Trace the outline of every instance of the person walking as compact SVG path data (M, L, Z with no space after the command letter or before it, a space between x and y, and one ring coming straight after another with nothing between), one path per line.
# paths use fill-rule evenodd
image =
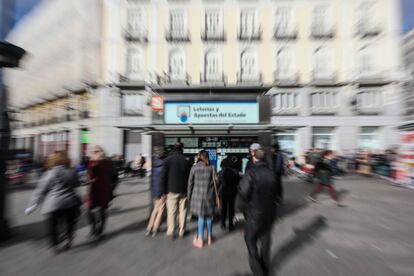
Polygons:
M317 202L316 195L321 192L324 187L328 188L332 198L338 206L342 207L343 205L339 202L336 191L334 187L333 177L334 173L334 170L331 162L334 156L333 151L327 150L322 153L322 158L315 166L315 173L319 182L314 190L308 197L311 201Z
M198 155L198 162L192 167L188 181L188 197L190 204L189 210L191 214L198 216L198 232L193 241L194 248L203 248L204 242L203 238L204 234L204 226L207 225L207 235L208 245L211 245L213 241L212 230L212 224L215 206L215 201L218 196L218 186L217 188L218 178L213 167L210 165L208 152L204 150L201 150Z
M276 213L277 188L275 175L272 169L268 167L265 161L265 154L258 143L250 148L256 148L251 151L253 163L246 172L240 184L239 193L245 203L244 208L245 224L244 237L248 251L250 268L255 276L265 276L270 275L270 261L271 233L272 227ZM258 242L261 245L259 250Z
M183 154L183 143L176 143L172 154L165 159L164 166L161 175L161 182L167 195L167 232L166 234L168 238L173 239L177 215L177 210L178 208L179 228L179 236L180 238L184 237L185 232L187 208L187 184L189 175L191 168L191 163L187 160Z
M233 221L235 212L235 205L237 193L238 188L240 180L239 172L236 167L237 158L234 156L230 157L227 157L222 161L221 166L221 170L219 174L220 191L221 205L221 227L224 231L226 228L226 220L228 220L228 227L229 231L233 231L234 227Z
M157 234L164 214L166 202L166 198L163 186L161 182L161 175L164 164L165 155L164 152L160 152L155 158L153 162L151 178L151 189L153 200L153 209L151 213L149 221L145 235L146 236L152 235L154 238Z
M282 177L285 171L285 157L283 153L280 149L279 143L275 143L272 147L273 168L276 177L276 181L278 198L278 202L281 203L283 202L283 194L284 190L283 188Z
M103 148L99 146L95 146L93 149L92 158L89 163L88 172L90 183L87 198L88 215L91 226L90 236L94 238L102 238L103 233L106 221L106 210L109 206L109 202L113 199L113 186L116 179L115 175L117 174L111 160L107 158ZM96 213L100 214L98 221Z
M32 213L42 202L42 213L46 216L46 220L50 242L56 253L60 250L57 246L66 239L65 249L69 249L73 243L75 227L80 213L81 200L75 189L80 185L77 172L69 167L70 161L65 152L58 152L49 156L46 163L47 170L42 176L38 184L28 208L25 211L26 215ZM63 221L66 223L66 230L63 241L58 230Z

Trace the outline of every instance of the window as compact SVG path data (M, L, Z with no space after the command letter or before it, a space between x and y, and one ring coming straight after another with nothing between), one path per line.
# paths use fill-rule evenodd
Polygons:
M298 148L296 144L296 134L293 132L286 132L278 134L273 138L274 142L278 142L280 146L281 150L285 151L288 155L290 157L297 156L298 150Z
M181 50L177 49L175 49L170 52L169 61L169 75L172 81L173 80L184 80L185 78L186 72L184 54Z
M127 55L127 72L128 78L133 79L138 79L143 78L143 55L140 50L132 48L128 50Z
M334 134L333 133L335 128L333 127L313 127L312 130L312 146L323 150L334 149L333 146L333 138Z
M281 92L283 93L278 93L273 96L273 109L274 113L278 113L295 114L298 112L299 103L298 99L298 95L297 93L285 92Z
M252 51L254 50L248 49L244 51L243 51L241 55L241 76L242 80L250 80L254 79L258 77L258 69L257 58L256 53Z
M123 94L122 97L123 114L126 115L142 115L146 101L146 100L145 96L138 94Z
M375 1L365 1L360 4L359 11L359 20L358 24L359 28L359 32L364 36L371 35L375 35L379 33L377 14L378 14L377 7L377 2Z
M331 70L332 66L331 63L333 59L333 58L329 50L325 47L320 47L318 48L317 48L314 54L314 77L319 78L323 78L330 77L332 74Z
M255 19L255 10L251 9L246 9L241 11L240 20L240 33L241 37L250 37L254 35L256 30L255 31L256 26Z
M315 7L314 6L313 13L312 34L315 36L325 36L330 35L331 28L330 23L331 25L331 17L330 19L331 14L330 13L331 11L328 5L319 5Z
M311 94L311 107L314 109L325 109L330 108L328 109L334 108L338 106L337 96L337 92L316 92Z
M276 63L277 67L277 78L284 78L293 76L296 73L294 56L292 49L288 47L282 47L277 53Z
M280 37L283 38L289 36L294 35L294 28L292 12L292 8L290 7L278 7L276 11L276 17L275 15L276 24L275 28L276 30L276 34L275 32L276 37Z
M382 91L378 90L371 90L373 91L367 90L369 91L363 91L358 93L357 96L357 107L360 108L379 107L383 106L382 105Z
M361 75L371 75L376 72L375 71L376 67L375 60L375 51L373 46L371 45L367 45L361 49L359 53Z
M206 81L217 81L222 80L222 69L221 56L217 50L213 49L208 51L205 55L205 77Z
M184 11L182 10L175 10L170 12L170 31L172 36L182 36L185 34L186 30L185 18Z
M366 149L379 149L379 137L378 132L379 128L377 127L373 127L369 126L367 127L361 127L359 135L359 140L358 142L359 148Z
M127 19L128 27L128 31L133 32L138 32L142 30L143 24L144 23L143 16L141 9L129 9L127 12Z
M223 31L222 21L221 14L219 10L207 10L205 14L205 28L206 36L209 37L215 37L221 35Z

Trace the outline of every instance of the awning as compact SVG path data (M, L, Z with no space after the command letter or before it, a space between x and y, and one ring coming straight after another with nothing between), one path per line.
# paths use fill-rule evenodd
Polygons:
M201 135L205 136L214 135L256 135L260 132L265 132L278 133L282 132L295 130L302 127L294 126L278 126L271 124L247 124L239 125L225 124L221 125L213 124L212 125L206 124L200 125L182 124L178 125L172 124L155 124L155 125L124 127L120 127L120 128L137 132L149 134L152 132L162 132L167 135Z

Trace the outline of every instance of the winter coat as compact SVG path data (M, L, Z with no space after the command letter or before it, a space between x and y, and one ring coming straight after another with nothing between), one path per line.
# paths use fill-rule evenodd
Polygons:
M97 207L108 208L108 204L112 199L112 192L113 186L116 181L115 175L117 174L113 165L112 161L108 159L102 160L91 160L89 163L88 172L88 176L91 181L87 200L87 204L88 208L93 209Z
M164 193L164 188L161 182L161 175L164 164L164 160L156 158L153 162L152 166L151 183L151 187L152 197L155 198L160 198Z
M245 174L240 184L239 191L240 195L244 201L244 214L248 223L256 223L262 225L268 225L272 223L276 212L277 188L275 177L273 170L269 168L265 162L259 162L255 164L252 164Z
M238 194L237 193L237 191L240 180L239 172L235 169L230 167L222 167L222 169L219 174L219 184L221 196L224 197L234 195Z
M164 166L161 175L161 180L164 186L165 193L187 194L187 187L188 179L191 168L191 164L185 157L181 152L175 152L164 160Z
M43 202L42 207L42 213L47 214L55 211L67 209L81 204L81 200L74 189L80 185L76 171L70 168L63 166L56 166L44 173L38 184L31 202L31 206L39 204Z
M215 198L216 196L214 188L213 177L213 170L214 170L212 166L206 166L203 162L199 162L192 167L188 181L188 191L189 207L190 213L200 216L214 216ZM219 181L216 177L216 183Z
M320 184L325 185L329 185L333 184L333 175L334 171L330 160L323 159L317 163L315 167L315 173L317 177Z

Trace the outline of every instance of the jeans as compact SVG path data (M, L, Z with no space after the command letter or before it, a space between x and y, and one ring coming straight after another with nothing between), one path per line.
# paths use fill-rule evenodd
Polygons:
M207 217L199 216L198 219L198 239L202 239L204 234L204 222L205 224L206 222L207 228L208 237L212 237L212 217Z

